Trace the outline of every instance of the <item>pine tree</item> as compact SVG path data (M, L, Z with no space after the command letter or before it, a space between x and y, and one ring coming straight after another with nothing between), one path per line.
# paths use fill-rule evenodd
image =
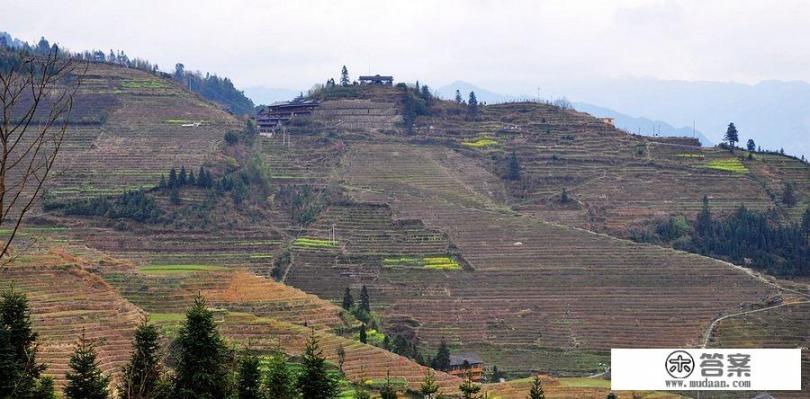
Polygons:
M439 389L438 385L436 381L435 373L431 369L427 369L426 371L420 387L420 391L422 395L425 399L434 399Z
M351 310L351 309L354 305L354 300L351 294L350 288L346 287L344 294L342 305L342 308L346 310Z
M182 187L183 186L184 186L188 183L187 180L187 173L184 166L181 166L181 168L178 177L178 185Z
M756 145L753 139L749 139L747 142L747 150L750 152L755 152L756 148Z
M166 182L165 175L163 174L161 174L161 176L158 187L162 189L165 188L166 188L167 183Z
M810 235L810 207L808 207L805 211L802 218L801 227L802 231L806 237Z
M479 105L475 93L471 91L469 94L469 97L467 107L467 117L474 120L478 117L479 113Z
M354 399L371 399L371 395L370 394L367 390L365 386L365 384L362 380L357 383L355 388Z
M380 391L380 399L397 399L398 395L396 390L392 384L390 378L390 370L387 373L386 381L384 385Z
M360 309L366 312L370 312L370 299L367 287L364 284L361 289L360 298Z
M365 324L361 324L359 332L359 339L361 343L367 343L367 337L366 326Z
M783 204L789 207L793 207L797 204L797 200L793 183L789 182L785 184L782 199Z
M350 81L349 74L346 66L344 65L342 68L341 73L340 84L345 87L350 85Z
M174 188L170 190L170 202L175 205L179 205L183 202L180 196L180 191L178 188Z
M423 85L421 89L421 93L420 94L422 98L425 102L426 106L429 107L432 105L433 101L433 97L428 86L427 85Z
M327 371L325 361L316 336L313 329L309 338L308 338L303 358L303 369L298 378L298 390L304 398L311 399L332 399L337 397L337 383Z
M27 297L21 292L12 289L3 293L0 299L0 398L26 398L33 397L38 390L37 383L47 366L37 363L36 358L38 349L37 340L38 334L33 331L31 326L30 313Z
M698 215L695 222L695 230L698 236L706 236L710 231L712 222L708 196L704 194L703 201L702 210Z
M612 392L607 395L606 399L617 399L617 396Z
M491 376L491 382L495 383L499 382L502 378L505 378L504 374L498 369L497 365L493 365L493 368Z
M450 367L450 352L448 347L444 338L442 338L436 355L433 359L432 364L432 368L442 371L447 371Z
M207 188L207 180L206 171L201 165L200 167L197 176L198 176L197 181L197 185L200 187Z
M178 184L177 177L177 173L175 169L176 168L171 168L169 175L168 183L168 187L171 188L176 188Z
M520 165L515 151L512 151L508 164L507 179L514 181L520 180Z
M535 376L532 382L531 388L529 394L528 399L545 399L544 392L542 386L541 380L540 380L539 376Z
M281 353L270 358L266 382L268 397L274 399L292 399L296 397L295 388L293 378L288 367L285 358Z
M238 399L262 399L263 397L261 387L261 374L259 368L259 358L251 354L244 354L240 360L240 364L238 388Z
M228 397L227 378L228 373L227 366L229 354L215 326L212 312L207 309L205 300L199 295L186 313L186 320L180 330L176 340L177 348L177 363L175 372L173 397L180 399L214 399Z
M457 89L456 91L455 98L455 102L460 105L461 104L463 103L463 99L461 95L460 90Z
M196 185L196 178L192 169L189 173L188 181L187 181L189 185L194 186Z
M38 399L56 399L56 396L54 386L54 382L53 378L49 376L45 376L40 378L37 390L33 396L33 398Z
M104 376L100 370L94 343L87 338L83 332L76 345L74 353L69 360L69 364L70 370L66 374L67 383L64 389L65 398L70 399L108 399L108 385L110 381L110 376Z
M469 371L463 383L459 387L459 389L462 393L462 399L479 399L479 393L481 389L480 385L474 383L471 378L471 374Z
M739 142L738 132L733 122L728 125L728 127L724 139L729 142L730 147L734 147L737 142Z
M159 334L157 327L145 320L135 330L132 355L128 364L123 368L122 383L119 387L119 398L124 399L148 399L154 397L161 377L160 349Z

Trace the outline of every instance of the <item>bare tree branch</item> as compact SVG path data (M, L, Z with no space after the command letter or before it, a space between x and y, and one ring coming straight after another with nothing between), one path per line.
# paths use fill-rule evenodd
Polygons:
M26 215L36 202L45 183L53 169L67 133L70 116L74 106L74 99L87 69L86 64L79 66L68 56L62 54L55 48L46 54L28 53L11 51L7 54L0 54L0 57L9 57L4 68L0 63L0 102L2 106L2 120L0 124L0 226L12 225L8 239L2 245L0 260L8 257L11 245Z

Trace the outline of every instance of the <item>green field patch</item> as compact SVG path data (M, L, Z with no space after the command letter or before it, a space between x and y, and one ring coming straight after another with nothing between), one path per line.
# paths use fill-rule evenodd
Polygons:
M121 82L121 87L128 89L158 89L169 88L169 85L159 80L149 79L147 80L128 80Z
M179 125L197 123L204 123L207 121L201 120L197 120L175 119L167 119L162 121L164 122L162 123L173 125Z
M323 239L310 237L300 237L295 239L293 243L293 247L308 249L312 248L316 249L323 248L336 248L337 244L331 240L327 239Z
M559 378L559 381L562 386L570 388L599 388L610 389L610 380L608 380L601 378L574 377L572 378Z
M404 267L421 268L433 270L460 270L461 267L458 261L448 256L429 256L425 257L403 256L396 257L388 257L383 259L383 267Z
M461 143L463 145L467 147L478 149L485 148L490 146L499 145L498 141L490 138L479 138L472 141L465 141Z
M705 158L705 154L701 153L680 153L675 155L678 156L676 157L687 159L703 159Z
M256 254L253 254L249 255L249 258L252 259L266 259L273 258L273 255L268 253L264 254L260 253Z
M743 174L748 172L747 167L737 158L728 158L724 159L718 159L712 160L707 164L705 166L706 168L711 169L735 173Z
M151 274L162 274L183 273L187 273L207 271L224 271L229 269L223 266L217 265L195 264L154 264L152 265L144 266L139 268L140 272Z
M183 313L149 313L149 318L150 322L159 323L166 323L181 322L185 320L186 315Z

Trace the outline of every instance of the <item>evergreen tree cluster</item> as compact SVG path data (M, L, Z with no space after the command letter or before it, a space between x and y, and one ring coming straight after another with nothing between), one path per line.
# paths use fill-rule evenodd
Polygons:
M221 78L215 74L195 72L190 72L186 70L183 64L179 63L175 65L175 71L173 78L180 84L184 85L191 91L199 94L207 99L223 106L231 112L238 115L253 114L255 106L251 100L245 96L243 91L237 90L229 78Z
M810 211L806 211L801 223L789 224L780 223L774 212L753 211L741 206L731 215L723 219L714 219L711 213L708 200L704 196L704 205L694 224L691 239L675 242L677 248L710 256L726 259L739 264L748 264L765 269L770 273L783 276L810 276L810 242L808 242L808 231L810 231Z
M58 203L45 200L44 210L61 210L65 215L86 216L101 216L111 219L129 219L145 223L158 223L164 220L164 211L159 208L151 197L147 195L144 190L140 189L125 192L119 195L110 197L94 197L66 203Z
M411 87L405 84L399 84L396 86L404 92L403 103L403 123L407 132L411 133L413 129L417 117L422 116L430 115L431 107L435 101L427 85L420 86L418 81L415 86Z
M178 189L184 187L195 187L209 189L215 187L215 183L210 171L203 167L200 167L196 176L193 171L187 172L184 166L181 166L179 174L175 168L170 168L168 180L163 174L158 185L158 189Z

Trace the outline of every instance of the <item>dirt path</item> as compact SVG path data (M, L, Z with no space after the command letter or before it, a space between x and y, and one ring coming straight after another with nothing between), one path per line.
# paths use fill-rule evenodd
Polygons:
M810 301L800 301L796 302L784 303L772 306L748 311L731 314L719 317L712 322L704 335L704 341L700 348L706 348L711 335L718 323L729 318L741 316L754 313L761 312L778 308L787 306L803 304L810 304Z

